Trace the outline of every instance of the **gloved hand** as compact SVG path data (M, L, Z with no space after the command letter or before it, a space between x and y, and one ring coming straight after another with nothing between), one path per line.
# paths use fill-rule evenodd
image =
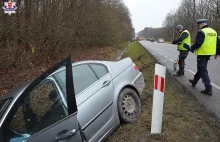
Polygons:
M191 51L193 54L195 50L196 49L191 48L190 52Z
M193 53L194 53L194 49L192 48L188 45L184 43L183 47L189 51Z

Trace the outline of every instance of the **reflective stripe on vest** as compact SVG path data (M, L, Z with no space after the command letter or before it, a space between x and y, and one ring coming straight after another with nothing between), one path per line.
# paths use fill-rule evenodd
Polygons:
M217 37L217 32L211 28L208 27L208 28L201 29L205 35L205 38L203 43L202 46L197 49L196 48L195 54L198 55L215 55L216 53Z
M191 46L191 38L190 34L188 30L184 30L180 35L180 38L182 34L186 32L187 34L188 32L188 37L178 44L178 49L181 50L187 50L187 49L183 47L184 43L190 46L189 47Z

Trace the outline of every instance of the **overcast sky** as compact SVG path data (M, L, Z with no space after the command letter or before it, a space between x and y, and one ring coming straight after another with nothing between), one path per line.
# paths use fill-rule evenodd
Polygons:
M135 27L135 32L138 32L146 27L161 27L164 20L166 16L166 14L172 10L173 10L177 9L181 0L124 0L125 5L126 4L130 11L133 25L134 29Z

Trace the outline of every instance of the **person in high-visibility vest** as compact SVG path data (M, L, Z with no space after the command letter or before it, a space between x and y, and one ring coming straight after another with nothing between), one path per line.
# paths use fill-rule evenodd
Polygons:
M191 51L195 53L197 56L197 72L194 76L194 79L190 79L189 81L192 85L194 88L200 79L201 78L203 83L205 87L205 90L202 90L201 93L203 94L212 95L212 87L208 73L207 66L209 60L212 55L216 57L214 58L217 59L219 57L220 53L220 42L216 31L208 26L208 20L206 19L201 19L197 20L197 25L200 29L198 33L197 34L195 44L194 43L191 47Z
M181 25L177 25L176 28L180 34L180 37L176 40L173 41L172 44L178 44L178 47L177 48L179 52L179 59L178 63L179 65L179 69L174 76L183 76L185 71L184 69L185 67L185 59L187 58L189 51L183 46L184 44L190 46L191 44L191 37L189 31L184 29L185 28Z

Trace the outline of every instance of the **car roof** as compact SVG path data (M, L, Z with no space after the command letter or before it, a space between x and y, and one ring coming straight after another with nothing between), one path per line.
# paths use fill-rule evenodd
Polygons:
M24 91L30 84L30 83L34 81L32 80L30 81L28 81L17 87L13 89L7 93L3 95L0 94L0 101L3 100L16 97L18 95ZM112 61L108 61L94 60L84 60L86 61L81 61L73 63L72 62L72 66L79 65L79 64L92 63L99 63L107 65L111 64L109 63L113 63ZM59 69L55 72L52 74L50 75L53 75L55 73L61 71L59 70L64 70L62 69L63 68Z

